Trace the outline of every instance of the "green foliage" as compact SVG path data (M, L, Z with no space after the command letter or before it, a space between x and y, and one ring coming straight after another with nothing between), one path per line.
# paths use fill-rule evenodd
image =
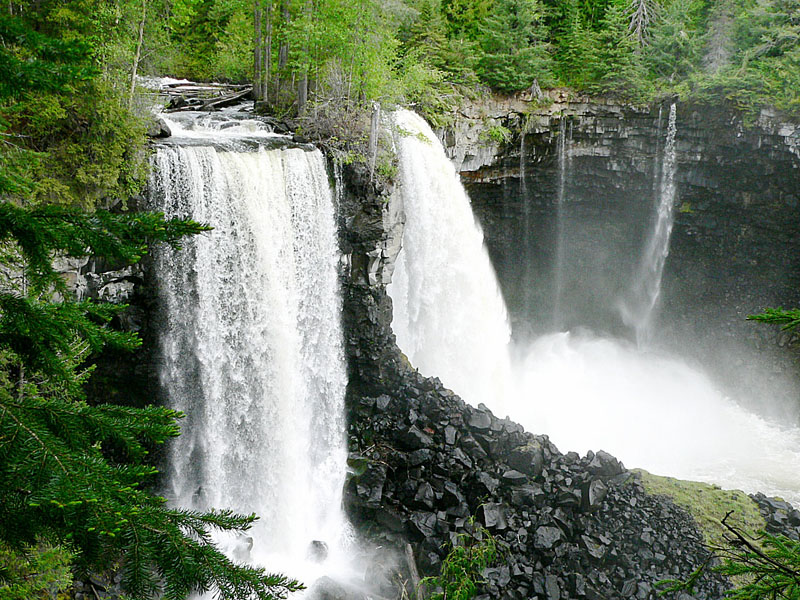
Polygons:
M629 31L628 17L624 3L612 2L608 7L601 23L601 29L597 36L597 47L594 62L593 82L586 86L591 89L606 92L623 92L624 96L635 99L643 99L642 88L647 80L637 40Z
M704 0L674 0L659 12L659 17L650 26L649 44L644 56L650 73L657 78L672 82L679 78L688 77L699 64L706 40L700 28L701 15L704 8Z
M510 141L512 134L511 130L501 125L493 125L488 127L481 132L481 138L490 141L500 144L504 144Z
M764 323L782 325L782 330L793 330L800 327L800 309L767 308L762 313L755 315L749 315L747 319Z
M717 486L698 482L686 481L655 475L643 470L637 469L646 493L668 496L677 504L685 508L695 520L708 546L715 548L724 547L727 531L720 521L729 513L733 513L730 519L738 529L753 537L767 525L761 515L757 505L747 494L739 491L721 489Z
M73 30L55 30L52 19L74 23L80 3L73 2L62 6L62 10L31 14L26 18L4 18L0 27L0 64L10 69L0 71L0 192L10 192L30 202L52 202L92 206L128 197L140 187L144 173L144 123L127 110L122 86L115 85L112 75L99 69L97 56L103 49L100 23L90 20ZM54 30L50 35L39 33L40 29ZM65 41L78 36L80 41Z
M90 406L83 399L82 387L92 369L81 366L89 353L106 345L134 349L140 341L134 334L113 331L107 323L120 307L54 298L51 291L64 289L49 261L55 255L98 254L118 261L135 262L145 252L147 243L159 240L175 245L182 236L208 229L190 221L167 221L159 214L121 215L50 206L24 209L5 202L0 207L0 244L13 248L23 285L12 276L3 281L0 299L0 494L4 499L0 512L0 541L16 550L43 540L54 545L69 544L75 551L74 564L81 569L103 569L122 558L123 587L136 597L147 598L163 592L164 598L182 599L191 591L218 590L224 597L269 599L297 587L297 583L253 568L235 565L212 544L211 530L246 531L257 517L236 515L228 511L192 512L167 507L164 500L146 491L158 471L146 463L148 449L178 435L178 413L163 407L132 408L109 404Z
M482 25L494 9L496 3L491 0L441 0L441 12L445 19L448 36L455 37L463 36L472 40L479 35Z
M210 534L215 531L246 531L257 517L218 510L201 513L168 507L165 500L149 492L158 471L148 462L148 450L178 435L180 414L163 407L126 407L113 404L89 405L82 388L93 370L86 357L108 346L133 350L141 342L135 334L113 330L111 320L123 307L72 299L52 263L57 258L96 255L123 265L137 262L154 242L177 245L182 237L209 229L189 220L166 220L161 214L123 214L80 208L78 204L93 206L110 195L126 195L132 188L128 170L137 157L118 150L103 153L116 135L131 135L117 143L128 151L142 141L139 128L126 129L130 111L118 99L111 76L95 66L102 54L113 48L113 36L104 30L109 5L91 0L41 1L27 19L3 19L0 50L0 73L0 116L4 133L0 177L0 389L0 555L4 556L0 598L29 597L42 589L53 590L68 584L67 564L80 573L114 567L121 568L123 588L135 598L183 599L192 592L212 591L225 598L269 600L300 588L298 583L260 569L235 564L217 549ZM13 82L15 68L25 75Z
M442 563L440 576L424 578L421 583L434 592L429 596L430 600L469 600L477 594L479 584L483 582L481 573L486 568L492 565L498 558L497 544L495 540L487 530L479 526L471 533L461 534Z
M796 600L800 599L800 542L785 537L766 534L757 546L739 534L718 572L733 578L744 579L748 582L739 586L727 595L735 600L762 600L771 599Z
M542 9L538 0L496 0L492 13L481 28L480 46L483 53L477 62L476 71L482 81L498 91L509 93L530 87L537 78L542 85L549 85L552 81L552 68L548 45L544 42L545 36Z
M58 592L65 591L72 583L71 563L74 555L63 547L39 543L32 545L24 545L15 551L5 544L0 544L0 600L31 600L35 598L54 598Z

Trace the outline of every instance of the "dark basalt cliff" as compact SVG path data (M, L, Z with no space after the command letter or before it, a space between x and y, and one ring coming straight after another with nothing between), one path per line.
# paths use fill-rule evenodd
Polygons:
M553 93L544 107L521 101L490 102L461 109L452 127L439 133L463 178L478 217L518 335L541 333L553 323L555 276L561 277L560 314L567 328L588 327L601 334L631 336L620 309L653 225L669 105L641 108ZM657 316L655 345L715 370L731 389L749 388L754 396L769 397L794 387L785 383L798 375L795 354L784 351L793 338L744 319L768 306L800 306L800 126L785 124L764 112L756 123L745 125L741 117L724 109L677 104L676 213ZM505 143L493 142L489 133L502 125L510 135ZM558 268L559 236L566 261ZM559 157L559 138L564 136L564 154Z

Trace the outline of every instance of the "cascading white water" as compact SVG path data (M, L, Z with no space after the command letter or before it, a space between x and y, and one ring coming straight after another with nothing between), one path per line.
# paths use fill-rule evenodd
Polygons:
M637 341L641 345L648 343L652 335L651 329L654 311L661 293L661 284L665 262L669 253L669 243L674 222L675 180L677 166L676 155L676 103L670 106L667 130L667 135L662 158L662 167L659 174L657 213L653 230L649 238L632 288L630 301L622 305L623 321L634 329Z
M321 574L347 571L343 556L350 532L342 510L342 492L346 468L344 405L346 375L340 319L341 303L337 273L338 252L331 196L323 157L319 152L300 149L231 151L223 147L216 132L205 130L209 145L161 147L157 152L150 188L151 201L169 216L189 217L212 225L215 230L186 241L182 250L160 249L155 263L165 320L160 336L162 362L160 378L172 406L186 413L182 435L169 447L168 494L177 505L199 509L216 507L261 517L246 539L219 538L220 544L234 556L311 583ZM329 560L319 565L309 557L309 543L323 540L330 548Z
M445 153L420 120L400 112L398 123L413 134L404 139L400 157L407 216L404 246L397 261L400 274L391 286L399 345L425 374L435 375L471 403L484 402L492 408L493 397L472 384L482 362L463 357L484 356L495 373L508 373L506 414L532 431L547 434L564 450L607 449L631 467L642 467L660 474L715 483L722 486L779 495L800 504L800 429L773 424L741 408L733 399L724 396L702 369L683 361L651 353L621 341L563 332L545 335L529 345L512 347L513 360L506 367L494 367L499 358L505 360L509 353L498 342L509 339L503 302L476 300L486 295L495 300L498 287L479 230L472 217L467 196L456 182L456 173L437 159ZM673 116L670 154L660 189L668 196L674 193L674 120ZM662 262L657 268L659 282L666 250L653 251L648 244L645 253ZM434 147L420 145L414 134L423 133ZM502 338L491 334L499 328Z
M426 375L439 377L445 384L468 401L483 403L501 413L510 378L508 351L510 331L504 303L488 256L483 246L483 235L473 216L467 196L452 165L435 135L425 121L413 112L400 110L393 117L400 159L399 188L406 214L403 248L398 258L389 292L394 302L393 328L400 346L414 366Z

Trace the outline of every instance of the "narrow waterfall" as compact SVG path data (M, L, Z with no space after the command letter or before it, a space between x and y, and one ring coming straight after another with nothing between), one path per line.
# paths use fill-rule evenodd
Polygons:
M734 399L726 397L698 365L690 365L678 359L649 352L620 340L567 332L554 333L507 348L500 347L509 340L506 314L480 231L471 214L469 200L454 173L443 161L444 153L435 137L419 118L402 111L397 118L398 126L412 133L400 139L401 183L407 218L403 247L391 292L395 307L395 328L400 346L425 375L440 375L444 383L473 404L483 402L495 410L493 391L502 387L493 377L508 376L504 390L509 399L502 412L534 432L548 434L563 451L607 450L630 466L645 468L655 473L781 496L796 503L800 500L800 429L777 425L741 408ZM674 198L675 120L671 109L670 139L664 149L663 197ZM654 279L659 286L670 225L662 224L657 242L644 249L656 264ZM498 357L513 356L510 366L498 368ZM422 132L428 141L422 142L416 134Z
M497 412L502 412L510 377L508 350L510 331L505 307L490 260L483 245L483 235L473 216L468 198L452 165L435 135L425 121L413 112L402 110L393 115L400 161L399 188L406 214L403 248L398 258L389 292L394 302L393 328L400 346L412 364L425 375L439 377L444 384L470 402L482 402Z
M223 136L202 124L191 129L191 143L162 146L157 153L150 186L150 200L169 216L186 216L212 225L215 230L185 242L183 250L160 249L155 263L164 320L160 334L161 381L172 407L184 412L183 433L169 448L167 496L178 505L199 509L218 507L261 516L254 527L244 538L221 537L219 543L233 556L297 578L309 584L322 573L343 571L342 558L349 531L341 506L346 464L344 405L346 374L340 318L341 302L337 273L338 251L331 193L322 153L300 149L267 150L250 140L246 151L241 151L242 139L228 145L223 138L236 136L227 127ZM328 545L330 555L324 564L315 564L308 550L315 540Z
M676 106L673 102L670 108L667 129L667 135L661 160L661 170L656 169L658 195L657 212L653 230L647 243L632 289L631 300L623 305L622 313L624 322L634 328L638 345L645 345L650 341L652 334L651 328L654 311L661 293L661 284L665 262L669 253L669 244L674 221L676 159Z
M570 166L568 156L566 118L562 116L559 125L559 132L557 142L558 175L557 204L556 208L557 212L556 253L553 274L554 283L553 288L553 328L556 332L563 328L561 309L561 305L563 294L566 244L565 223L565 209L564 205L566 198L567 172Z

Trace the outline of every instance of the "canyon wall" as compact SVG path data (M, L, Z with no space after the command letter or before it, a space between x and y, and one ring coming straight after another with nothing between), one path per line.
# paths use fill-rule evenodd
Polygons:
M511 313L515 336L536 335L552 328L554 311L559 310L566 328L587 327L600 334L632 336L620 310L653 224L669 104L645 108L554 92L539 101L492 101L466 106L456 114L453 125L439 132L467 187ZM677 155L675 219L656 318L654 346L709 365L732 390L750 385L755 396L792 396L797 375L796 354L784 349L796 340L788 334L745 320L746 316L774 306L792 307L800 305L800 128L765 112L752 123L729 110L677 103ZM557 309L555 287L561 287ZM561 157L559 137L565 137Z

